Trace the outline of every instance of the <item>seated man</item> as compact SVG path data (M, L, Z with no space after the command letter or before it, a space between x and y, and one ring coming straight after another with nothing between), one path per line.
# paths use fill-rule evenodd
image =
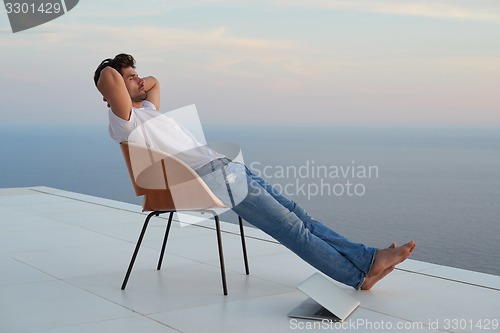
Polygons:
M357 289L368 290L394 269L396 265L404 261L416 247L415 241L411 241L399 247L394 244L384 249L378 249L350 241L314 219L300 206L288 198L282 195L271 185L243 165L232 161L198 142L191 133L175 122L172 118L168 118L157 131L148 137L149 145L172 154L184 150L184 161L194 169L203 179L211 190L229 207L245 220L264 231L313 266L333 279ZM158 116L160 107L160 85L157 79L151 76L140 78L135 70L135 60L131 55L119 54L115 58L104 60L96 70L94 78L95 84L110 108L109 112L110 132L113 139L118 142L127 141L131 133L145 122ZM231 182L231 189L227 186Z

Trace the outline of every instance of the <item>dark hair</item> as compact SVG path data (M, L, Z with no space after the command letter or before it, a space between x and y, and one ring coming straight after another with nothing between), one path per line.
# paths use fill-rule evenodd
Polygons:
M135 60L132 55L122 53L117 55L113 58L109 58L102 61L100 65L97 68L94 75L94 80L96 87L101 73L103 69L109 66L113 68L122 74L121 70L124 68L131 67L135 69Z

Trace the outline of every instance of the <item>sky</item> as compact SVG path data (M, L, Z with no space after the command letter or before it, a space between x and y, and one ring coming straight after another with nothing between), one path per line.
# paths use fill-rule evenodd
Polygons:
M204 124L337 125L395 125L500 126L500 1L496 0L266 0L140 0L81 0L73 10L50 22L23 32L12 34L5 8L0 8L0 88L2 125L95 125L107 123L107 110L92 80L95 68L104 59L123 52L135 55L139 76L153 75L161 81L163 112L195 103Z

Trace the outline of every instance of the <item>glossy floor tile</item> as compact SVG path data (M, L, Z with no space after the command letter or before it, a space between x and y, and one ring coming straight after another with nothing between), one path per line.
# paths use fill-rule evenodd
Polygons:
M362 303L342 325L329 325L318 321L292 320L286 314L308 297L295 286L314 273L315 269L259 230L245 226L250 268L250 276L245 273L238 225L223 222L221 226L229 295L223 296L220 266L214 222L204 216L180 214L175 217L161 270L156 269L166 224L166 215L152 219L125 290L120 288L146 215L139 206L46 187L0 189L0 333L9 333L154 332L295 332L299 331L412 332L444 331L451 332L485 332L476 324L489 324L492 332L500 319L500 277L412 260L407 260L370 291L359 291L332 281L347 293L358 299ZM453 326L453 319L476 325L467 327Z

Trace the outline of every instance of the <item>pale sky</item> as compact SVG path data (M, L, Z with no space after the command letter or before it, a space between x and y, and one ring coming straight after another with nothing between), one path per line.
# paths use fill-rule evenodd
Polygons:
M58 19L26 31L12 34L5 9L0 9L0 43L1 53L0 88L2 124L107 124L107 110L93 84L93 72L102 59L124 52L135 56L139 75L154 75L160 80L162 89L162 110L166 111L195 103L203 123L299 124L341 125L345 124L460 125L500 125L500 0L434 0L416 1L394 0L173 0L99 0L81 0L74 9Z

